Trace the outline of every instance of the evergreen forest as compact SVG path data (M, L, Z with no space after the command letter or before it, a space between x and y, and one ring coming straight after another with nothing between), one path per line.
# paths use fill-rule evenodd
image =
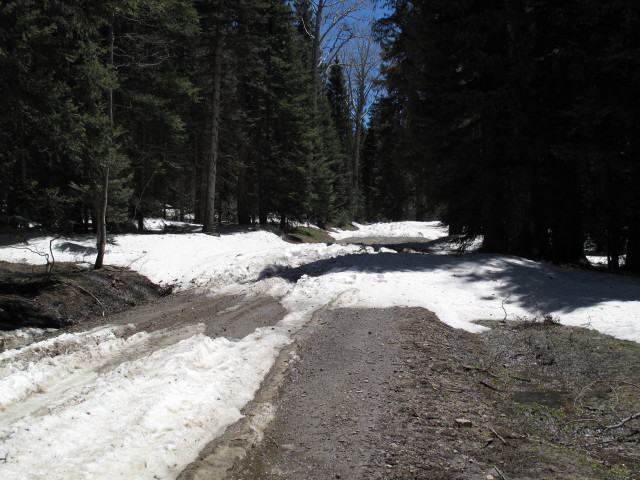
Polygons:
M95 231L99 252L95 267L100 267L108 233L143 231L145 218L163 216L169 204L180 219L203 224L203 232L213 232L219 223L256 224L276 223L286 230L292 222L311 222L322 227L347 225L351 221L442 220L461 240L482 236L485 251L572 264L586 264L585 247L608 254L610 267L640 273L640 87L640 3L633 0L481 0L103 0L3 0L0 9L0 232L23 233L32 227L64 233ZM370 15L376 5L385 14L380 19Z

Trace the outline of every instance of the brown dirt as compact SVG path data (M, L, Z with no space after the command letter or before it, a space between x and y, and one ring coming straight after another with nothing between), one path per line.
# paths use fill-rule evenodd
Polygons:
M618 341L587 330L535 322L505 325L494 324L492 330L479 336L449 328L424 309L340 310L320 314L298 340L298 362L288 362L283 381L272 398L259 397L246 411L249 423L256 409L272 401L276 409L275 418L248 449L239 423L217 444L233 449L244 445L248 454L228 473L228 479L327 479L332 478L403 479L570 479L640 479L639 419L616 429L604 429L638 410L640 391L640 344Z
M162 289L137 273L126 269L107 266L99 270L93 270L74 264L57 263L50 274L46 274L45 267L14 263L0 262L0 330L9 330L23 327L60 328L84 322L97 316L108 316L156 299L170 292L168 289Z

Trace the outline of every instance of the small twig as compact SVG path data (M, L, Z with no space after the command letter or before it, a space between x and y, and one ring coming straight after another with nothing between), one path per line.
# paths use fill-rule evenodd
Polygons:
M590 422L599 423L597 419L593 418L581 418L577 419L572 419L571 422L575 423Z
M279 451L279 446L275 439L269 435L265 433L264 435L275 444L276 447Z
M640 417L640 412L637 412L633 414L620 421L619 423L605 427L605 431L606 431L622 427L623 426L630 421Z
M500 377L496 374L484 368L475 367L467 365L462 365L462 368L466 370L474 370L486 373L487 374L494 378L499 379Z
M512 293L511 291L508 296L502 300L501 307L503 309L504 313L504 317L502 321L503 323L506 322L508 314L504 306L505 302L511 297Z
M605 409L601 408L592 407L587 405L588 406L584 406L583 408L590 411L603 412L605 412Z
M0 462L1 461L6 464L7 462L7 458L8 460L9 454L10 453L8 450L4 457L0 458Z
M499 392L504 392L504 390L502 390L482 380L480 380L479 383L492 390Z
M617 380L617 384L618 383L623 385L632 386L636 388L640 389L640 385L622 380Z
M502 477L503 480L508 480L506 476L499 470L497 466L494 466L494 468L498 474Z
M506 445L507 443L505 439L500 435L491 427L489 427L491 431L502 443Z
M459 389L444 388L443 390L447 392L456 393L461 393L465 390Z
M609 439L593 443L590 443L586 445L590 447L591 447L608 444L618 440L616 438L612 438L610 439Z

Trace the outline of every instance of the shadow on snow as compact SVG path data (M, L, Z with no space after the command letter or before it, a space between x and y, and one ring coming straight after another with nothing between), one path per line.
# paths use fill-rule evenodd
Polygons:
M474 253L457 256L416 254L412 253L379 253L375 254L353 254L312 262L293 269L282 265L271 265L262 270L258 280L273 277L278 277L294 284L304 276L316 277L343 272L370 274L415 273L421 276L406 281L433 282L454 282L452 289L478 288L486 292L495 292L480 297L481 300L504 300L505 305L517 305L529 311L568 313L578 309L592 307L605 302L640 302L640 279L558 266L526 260L516 257Z

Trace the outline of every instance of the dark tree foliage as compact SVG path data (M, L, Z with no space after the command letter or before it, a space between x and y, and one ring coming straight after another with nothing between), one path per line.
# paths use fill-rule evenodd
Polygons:
M411 206L418 217L424 197L431 211L437 211L453 232L484 235L484 250L573 263L584 262L584 240L589 237L609 253L613 269L620 253L629 252L628 268L638 270L638 195L633 187L638 181L637 115L639 108L636 91L640 81L639 58L640 7L632 0L619 0L604 3L588 0L557 2L534 0L414 0L388 1L393 13L376 26L385 54L386 107L394 109L398 127L381 134L378 125L390 114L379 108L375 111L376 147L369 147L368 156L398 156L397 152L385 152L385 144L397 143L407 157L399 166L417 182ZM392 179L382 176L376 190Z
M349 100L347 89L344 76L344 70L338 59L329 68L329 74L326 86L326 94L331 110L331 114L339 140L346 153L352 141L353 131L352 121L350 117Z
M0 106L4 113L0 118L0 230L22 232L34 227L62 232L95 229L106 208L107 227L113 232L122 227L144 229L144 217L167 215L169 206L184 220L186 212L193 212L197 222L204 219L206 191L215 192L215 221L262 222L277 220L286 226L290 220L334 221L341 211L345 157L351 135L342 73L338 65L314 102L310 96L312 44L301 18L309 22L309 3L280 0L244 0L221 2L210 0L112 0L105 2L20 0L0 4ZM224 38L221 60L217 173L215 188L207 185L207 152L211 151L216 38ZM99 244L107 236L100 227Z
M113 180L119 181L121 172L126 166L126 160L115 151L118 134L109 124L105 93L115 85L115 77L107 59L105 38L109 28L111 12L130 9L127 2L102 2L99 6L84 2L40 1L5 1L0 7L0 84L3 88L0 103L3 113L0 119L0 229L26 229L33 221L57 231L66 231L87 221L86 211L94 209L100 189L102 165L109 162L114 164ZM115 190L126 201L126 189Z

